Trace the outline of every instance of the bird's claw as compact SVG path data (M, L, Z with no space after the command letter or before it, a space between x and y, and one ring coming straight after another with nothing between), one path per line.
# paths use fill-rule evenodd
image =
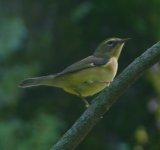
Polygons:
M98 82L103 83L109 84L113 81L100 81Z

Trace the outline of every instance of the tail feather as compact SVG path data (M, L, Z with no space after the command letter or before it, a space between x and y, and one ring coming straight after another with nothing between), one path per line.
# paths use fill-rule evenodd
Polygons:
M24 88L35 86L44 85L50 85L48 84L52 81L49 81L54 78L53 74L52 76L46 76L34 78L29 78L22 81L19 85L19 87Z

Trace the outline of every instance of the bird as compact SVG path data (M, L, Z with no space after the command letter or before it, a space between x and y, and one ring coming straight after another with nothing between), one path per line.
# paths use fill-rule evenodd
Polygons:
M110 85L116 75L118 68L118 60L120 56L123 47L126 41L127 41L131 38L121 38L113 37L115 38L110 38L105 40L98 45L93 54L79 61L74 63L66 68L60 72L52 75L40 76L42 77L29 78L22 81L19 85L19 87L24 88L26 88L34 86L40 86L42 85L55 87L63 89L64 91L78 96L82 99L85 104L86 108L90 106L89 102L86 99L86 97L95 95Z

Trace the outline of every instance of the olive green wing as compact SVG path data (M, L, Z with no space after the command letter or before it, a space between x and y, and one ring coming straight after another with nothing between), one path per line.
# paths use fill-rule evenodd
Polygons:
M61 72L56 75L56 76L63 75L63 74L75 72L80 70L94 67L106 64L107 63L109 59L105 58L103 58L92 56L90 56L86 58L71 65L65 69Z
M43 85L50 85L51 80L54 78L64 74L75 72L80 70L94 67L106 64L108 61L108 59L107 58L103 58L92 56L90 56L80 61L73 64L65 69L61 72L53 75L44 76L35 78L29 78L21 82L19 86L23 88L27 87Z

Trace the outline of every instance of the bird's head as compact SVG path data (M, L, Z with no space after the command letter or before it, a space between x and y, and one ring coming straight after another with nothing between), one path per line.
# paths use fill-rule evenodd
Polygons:
M94 53L94 56L101 57L116 57L118 59L120 55L120 54L125 42L131 38L120 39L122 38L110 38L104 41L99 45Z

